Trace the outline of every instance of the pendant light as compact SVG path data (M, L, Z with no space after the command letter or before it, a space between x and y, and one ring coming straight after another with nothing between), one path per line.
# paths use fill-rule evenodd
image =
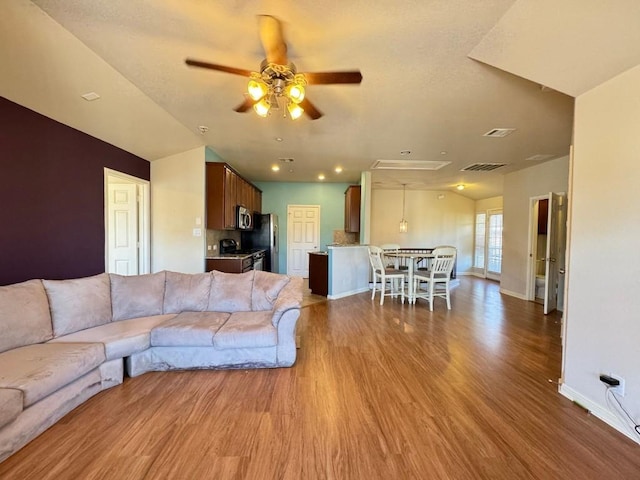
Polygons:
M406 184L403 184L403 201L402 214L402 218L400 222L399 229L400 233L408 233L408 223L405 219L405 206L406 188Z

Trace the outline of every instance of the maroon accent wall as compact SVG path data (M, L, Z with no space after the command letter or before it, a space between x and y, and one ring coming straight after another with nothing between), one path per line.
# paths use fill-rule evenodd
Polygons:
M104 210L104 166L146 180L150 180L150 165L148 161L0 97L0 286L35 278L58 279L83 277L104 272L105 251Z

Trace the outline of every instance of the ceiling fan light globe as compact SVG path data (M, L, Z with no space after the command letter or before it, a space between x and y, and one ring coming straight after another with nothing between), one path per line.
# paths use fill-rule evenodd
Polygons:
M290 85L287 89L287 95L293 103L299 104L304 99L305 95L305 90L303 86L295 83Z
M268 115L270 108L270 104L265 100L267 99L263 98L253 106L254 109L257 114L262 117L266 117Z
M255 101L259 100L265 96L268 90L267 86L263 83L252 79L248 83L247 91L250 97Z
M289 102L288 107L287 106L290 115L293 120L294 120L298 118L304 113L304 109L301 108L297 103Z

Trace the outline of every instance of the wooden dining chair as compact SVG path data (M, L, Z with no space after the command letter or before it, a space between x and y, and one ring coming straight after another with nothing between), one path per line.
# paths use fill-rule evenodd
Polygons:
M451 309L450 294L450 279L457 253L455 247L438 247L433 250L434 257L431 262L430 269L428 272L419 271L414 274L414 284L410 287L414 289L414 298L421 298L426 299L429 303L430 310L433 311L433 305L434 297L440 297L445 299L449 310ZM420 285L422 282L426 283L426 290L420 290Z
M405 299L405 272L394 268L389 268L385 266L382 257L383 252L382 248L375 246L368 246L370 263L373 271L373 277L372 300L374 299L379 279L380 288L380 305L383 305L385 296L396 296L400 293L403 304ZM389 282L389 293L386 293L387 282ZM398 281L401 286L398 288Z

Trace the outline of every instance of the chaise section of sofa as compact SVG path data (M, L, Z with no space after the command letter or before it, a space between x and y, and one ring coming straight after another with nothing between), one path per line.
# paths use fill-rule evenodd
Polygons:
M56 345L44 343L54 336L48 299L42 280L32 280L0 288L0 388L0 461L16 451L67 413L102 389L102 373L101 368L105 361L103 344L89 343L65 344Z

